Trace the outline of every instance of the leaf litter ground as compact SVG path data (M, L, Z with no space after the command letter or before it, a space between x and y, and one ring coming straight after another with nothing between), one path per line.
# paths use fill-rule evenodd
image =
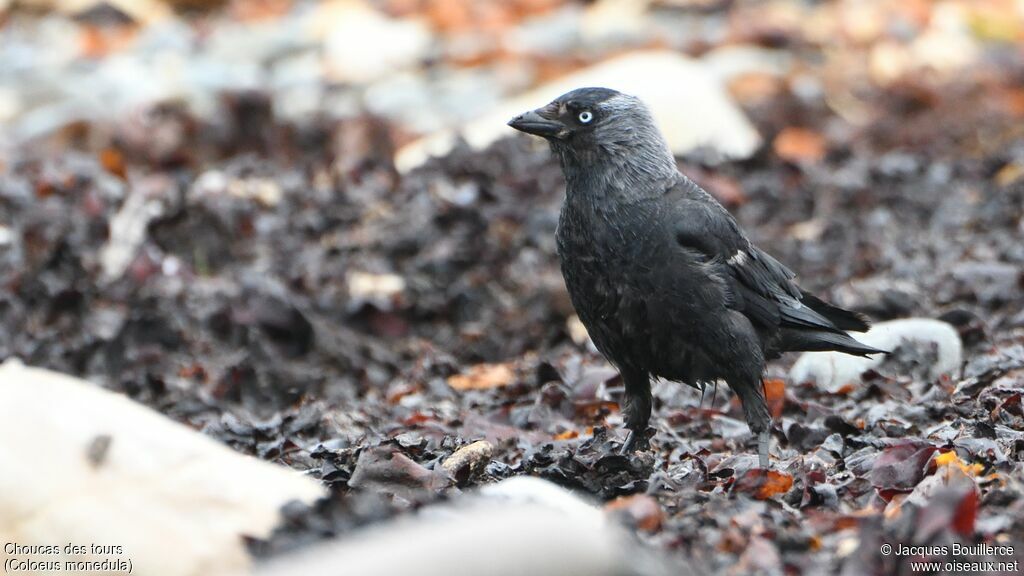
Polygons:
M859 385L831 394L784 377L785 362L772 366L769 394L776 420L773 471L755 471L756 456L737 403L724 387L704 394L670 383L657 383L652 451L621 457L620 381L613 370L581 340L558 272L553 237L561 195L561 175L544 147L524 138L508 138L479 153L463 148L405 177L394 173L387 127L371 117L325 126L275 125L263 99L249 94L228 105L234 116L216 131L174 106L153 112L174 129L158 150L113 144L99 154L74 149L55 157L28 146L0 176L0 211L13 239L2 251L4 291L0 298L0 356L90 377L244 452L298 469L330 485L333 496L312 509L290 508L280 534L252 548L265 556L350 531L513 475L533 474L609 502L647 543L684 559L702 572L909 573L908 560L877 554L880 544L1000 543L1023 551L1024 287L1024 181L1013 169L1024 165L1020 110L991 105L989 89L1024 90L1024 69L993 77L980 72L947 86L905 85L868 95L877 117L859 129L830 129L828 109L782 92L748 111L764 135L801 125L778 155L768 148L747 161L714 165L695 153L680 165L729 204L754 239L800 273L803 285L878 319L947 314L967 344L963 373L932 382L921 377L933 351L903 349ZM120 277L104 278L102 251L128 188L151 203L144 238ZM480 439L492 446L448 460L456 451ZM801 160L808 141L820 163Z

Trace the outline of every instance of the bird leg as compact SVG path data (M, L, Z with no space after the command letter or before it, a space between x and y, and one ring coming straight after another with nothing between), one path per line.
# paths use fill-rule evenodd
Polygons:
M759 466L766 470L769 466L770 433L772 420L764 395L762 386L759 379L753 383L742 379L742 384L730 385L740 398L746 421L752 432L757 436L758 444Z
M622 411L625 417L625 426L628 430L627 438L620 451L622 455L630 454L639 449L647 449L648 443L645 433L650 419L652 400L651 396L649 375L645 372L623 369L622 374L625 387L625 394Z
M764 430L758 433L758 445L759 465L761 469L769 469L770 430Z

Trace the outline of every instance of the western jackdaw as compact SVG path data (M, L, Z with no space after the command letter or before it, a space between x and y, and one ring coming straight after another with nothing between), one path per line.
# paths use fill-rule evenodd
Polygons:
M631 452L643 441L651 412L650 376L682 382L699 389L722 378L740 398L748 426L757 436L761 468L767 468L771 418L765 399L762 378L766 361L786 352L835 350L859 356L883 352L852 339L845 331L865 331L869 324L863 317L820 300L799 287L789 269L751 243L732 216L712 196L678 171L675 159L645 105L638 98L605 88L581 88L563 95L542 108L519 115L508 123L512 128L547 139L562 168L567 186L557 232L557 245L563 275L574 306L596 347L621 373L625 386L624 417L629 433L622 450Z

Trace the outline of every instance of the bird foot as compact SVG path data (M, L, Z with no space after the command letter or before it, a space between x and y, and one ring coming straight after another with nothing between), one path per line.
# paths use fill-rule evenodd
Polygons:
M759 463L761 469L769 469L769 462L770 432L769 430L765 430L758 433L758 445Z
M626 439L619 451L619 455L629 455L634 453L639 450L647 450L649 447L649 442L647 438L646 430L639 432L629 429Z

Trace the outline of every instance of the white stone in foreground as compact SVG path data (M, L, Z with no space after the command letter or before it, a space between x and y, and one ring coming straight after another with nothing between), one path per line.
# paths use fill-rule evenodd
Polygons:
M134 574L153 576L195 576L248 574L250 562L242 536L267 537L279 521L279 507L292 500L311 502L324 495L320 484L295 472L238 453L127 398L68 375L24 366L17 360L9 360L0 366L0 544L36 545L95 544L122 547L122 554L90 556L33 556L32 560L76 560L131 559ZM0 564L9 558L0 547Z
M735 104L712 70L705 64L674 52L657 50L637 52L614 58L571 74L506 101L487 114L463 126L460 133L473 148L482 149L498 139L515 133L506 123L518 114L543 106L555 98L575 88L594 86L608 87L639 97L647 103L674 154L682 155L704 145L729 158L746 158L755 152L761 142L759 134ZM403 146L396 154L395 163L399 172L406 172L423 164L429 157L446 155L452 148L457 134L452 130L444 130Z
M925 318L909 318L877 323L866 333L851 333L852 337L865 344L884 350L893 350L905 341L925 343L934 343L937 347L937 360L928 373L930 379L953 373L960 368L962 361L962 344L958 333L952 325L942 321ZM826 391L835 392L847 384L859 382L863 372L880 364L886 358L881 354L866 358L858 357L835 352L808 352L801 355L788 374L792 382L813 382Z
M615 576L627 574L639 576L689 576L692 572L678 568L671 571L661 558L636 545L615 522L607 521L602 511L574 494L547 481L526 477L516 477L481 489L479 493L452 504L427 507L417 516L386 523L345 538L272 561L257 571L257 576L291 576L313 574L321 576L523 576Z

